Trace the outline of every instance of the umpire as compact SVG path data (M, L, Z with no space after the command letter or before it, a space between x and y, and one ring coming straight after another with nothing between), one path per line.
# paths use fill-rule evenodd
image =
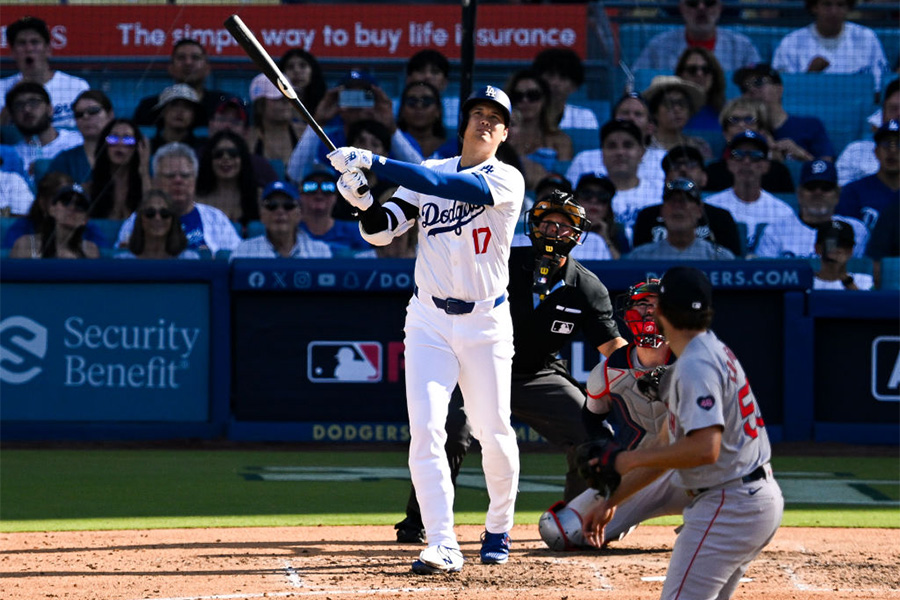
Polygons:
M578 474L575 462L575 448L588 438L581 418L586 396L582 386L570 376L565 362L557 354L580 331L605 357L627 343L619 334L608 292L596 275L568 255L590 226L584 208L577 203L571 194L556 190L550 197L536 203L527 215L526 226L533 246L512 248L509 262L510 278L508 292L514 331L514 348L511 407L513 417L527 424L553 444L566 450L568 465L564 497L567 502L582 492L586 484ZM462 396L458 386L452 396L446 425L447 439L445 447L454 484L473 437L464 412ZM398 542L409 543L425 542L425 534L415 493L412 488L406 510L406 518L395 525Z

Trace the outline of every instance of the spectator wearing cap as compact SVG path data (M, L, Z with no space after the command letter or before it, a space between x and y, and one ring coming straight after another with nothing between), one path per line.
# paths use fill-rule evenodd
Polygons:
M612 206L616 219L624 228L630 242L633 238L633 228L639 211L645 207L657 203L659 197L661 184L660 180L648 180L641 178L638 169L645 152L643 134L633 122L621 120L611 120L601 128L601 147L606 174L616 187L616 191Z
M879 170L879 163L875 155L875 143L873 139L856 140L847 145L841 153L836 163L839 185L844 186L850 182L875 173ZM872 116L869 120L873 135L883 125L892 120L900 121L900 79L895 79L886 86L882 106L873 116L878 116L872 124Z
M866 27L847 21L848 12L856 5L856 0L805 0L806 9L814 16L814 23L786 35L779 43L774 53L772 64L775 69L788 73L822 72L829 73L873 73L875 93L881 89L881 78L888 65L882 45L874 31Z
M804 163L800 175L800 184L797 191L799 216L792 216L773 223L765 230L757 249L757 256L774 258L815 257L814 243L817 229L836 219L850 225L854 231L856 243L852 256L863 257L869 232L862 222L853 218L833 215L839 199L840 189L837 183L837 173L834 164L829 161L817 160Z
M734 179L733 187L708 197L705 203L728 210L739 225L745 228L744 239L745 256L755 256L758 244L767 227L778 220L795 216L793 209L786 203L762 189L761 183L765 172L769 169L768 144L764 136L751 130L747 130L734 136L726 148L726 164Z
M733 176L727 165L726 159L728 154L727 145L737 135L749 130L764 136L768 142L772 139L769 127L768 112L764 104L757 100L741 97L728 101L720 114L720 119L723 137L726 141L726 148L721 159L706 164L707 182L703 190L707 192L716 192L724 190L732 186L734 182ZM763 189L770 193L793 193L795 189L790 170L770 152L769 159L769 169L763 177L762 184Z
M174 43L168 70L175 84L186 84L194 90L197 101L202 109L197 111L195 127L207 126L209 117L220 103L231 94L219 90L206 88L205 83L210 71L210 67L204 47L194 39L186 38ZM159 96L152 95L141 99L134 113L133 120L141 126L156 125L158 118Z
M618 259L630 250L629 241L621 224L616 221L614 212L612 208L612 202L616 192L615 184L607 177L588 174L580 178L574 192L575 200L585 208L586 215L590 223L590 232L598 235L605 241L612 259Z
M599 122L596 115L591 109L569 103L569 97L583 85L585 76L584 69L581 59L573 50L566 48L548 48L535 55L531 68L549 85L550 94L548 111L550 122L560 129L599 129Z
M13 86L6 94L5 99L14 124L22 139L14 145L13 149L21 161L29 180L29 185L34 185L36 177L35 162L41 159L51 159L63 151L83 144L82 135L76 131L64 129L57 130L52 124L53 108L49 94L41 84L30 81L23 81Z
M735 258L734 254L727 249L706 239L701 239L696 236L696 225L702 215L702 203L699 186L689 179L678 178L666 183L663 193L663 201L660 212L666 231L666 236L662 239L635 247L625 258L636 260L730 260Z
M445 55L434 49L423 49L415 54L407 61L405 82L406 86L416 82L424 82L433 86L439 93L442 105L443 124L450 132L458 129L460 100L458 95L448 93L448 88L450 81L450 64Z
M871 290L874 285L874 277L866 273L851 273L847 271L848 262L852 254L855 243L853 228L845 222L834 220L820 227L817 232L815 239L815 253L821 260L819 271L814 274L813 290Z
M763 102L768 112L769 124L774 139L772 149L779 152L784 158L807 162L816 159L834 161L835 152L822 121L816 117L792 115L787 113L783 106L784 88L780 74L769 65L762 63L737 70L733 78L734 83L741 89L743 96Z
M327 87L322 69L318 61L312 54L301 48L291 48L279 60L277 64L287 78L299 98L310 113L314 114L317 107L326 92ZM301 135L308 125L296 111L292 111L292 125L297 136Z
M276 181L266 186L259 201L259 210L260 218L265 228L265 234L260 236L245 240L231 253L230 259L243 258L331 258L333 253L327 243L313 239L308 232L299 227L302 218L301 205L298 199L299 191L288 182Z
M631 121L636 125L642 134L645 146L650 139L655 127L651 120L649 108L646 101L640 93L630 92L625 94L616 102L611 111L612 119ZM583 175L590 174L601 176L607 174L604 162L602 148L583 150L574 157L566 173L566 177L571 182L578 182ZM666 151L660 148L646 148L638 170L639 177L645 181L656 180L660 190L664 182L664 174L660 167L660 162L665 155Z
M196 185L198 170L198 161L193 150L185 144L174 142L161 147L152 157L152 187L164 191L172 201L172 208L180 222L188 241L188 248L215 255L219 250L232 250L242 241L231 222L223 212L217 208L196 202ZM127 247L134 225L135 216L133 213L123 224L119 231L117 247Z
M317 122L324 126L326 134L336 147L346 146L349 128L353 123L366 119L373 119L383 124L391 134L391 153L388 158L417 164L424 160L413 138L398 128L394 119L392 102L371 73L358 69L352 69L337 86L328 90L316 110L315 117ZM298 182L317 165L328 165L328 160L326 156L329 151L311 128L307 128L291 154L287 167L287 177Z
M333 169L322 167L313 170L302 179L299 192L300 204L303 216L300 228L310 238L327 244L336 258L344 258L355 257L358 253L374 249L371 245L362 238L357 221L337 220L333 216L338 197L337 188Z
M111 101L101 90L90 89L80 93L72 105L77 128L83 139L83 145L73 147L58 153L52 160L47 170L67 173L77 182L82 184L88 181L95 163L96 150L101 139L101 132L105 127L115 116Z
M701 200L701 214L696 224L695 237L720 245L729 250L736 256L740 256L742 251L741 239L736 223L728 210L706 204ZM706 182L707 176L704 169L702 156L697 148L690 146L676 146L670 150L662 160L662 168L666 175L666 183L678 179L686 179L691 181L702 190ZM661 212L662 204L654 204L643 209L638 213L633 234L635 247L665 239L667 231Z
M222 131L229 131L241 137L246 141L249 134L249 123L247 110L243 101L236 97L229 97L219 104L209 121L208 132L210 139ZM253 170L256 186L261 189L270 183L278 180L278 176L271 164L265 157L250 153L250 160ZM204 149L204 154L209 148L208 144ZM203 159L202 152L199 159Z
M632 66L633 69L653 69L673 71L680 55L688 47L701 46L714 53L725 71L733 71L745 65L760 62L760 56L750 39L744 35L716 26L722 14L722 0L680 0L678 7L685 26L661 33L650 40Z
M900 121L893 120L885 123L874 135L875 147L874 153L879 164L879 170L875 173L852 182L843 187L838 205L835 212L840 215L856 218L863 221L871 233L879 218L880 212L900 201Z
M580 260L610 260L614 258L610 248L602 237L598 234L588 230L584 234L577 245L571 250L571 255ZM534 204L550 198L556 190L570 195L574 193L569 181L559 174L551 173L538 182L535 188L535 199ZM531 241L527 233L516 233L511 246L531 246ZM523 207L523 213L531 209Z
M646 100L655 128L648 147L657 148L667 151L673 147L680 145L694 146L700 151L705 160L712 159L712 151L708 143L703 138L685 135L684 129L690 119L704 105L705 97L703 89L695 83L684 80L676 76L660 75L653 78L650 85L642 94Z
M190 85L182 83L170 86L164 89L158 97L158 104L154 107L158 117L156 134L150 141L151 155L164 145L175 142L182 143L192 148L199 156L208 140L204 137L195 136L194 129L197 125L198 114L203 110L196 92Z
M89 219L87 215L90 205L90 199L79 184L73 184L59 189L49 203L47 213L38 232L19 237L10 250L10 258L98 258L100 253L95 243L82 237Z
M248 144L252 153L263 157L272 164L286 165L293 150L300 138L293 125L293 109L290 102L264 74L259 74L251 81L249 93L253 109L253 123L248 136Z
M73 113L73 104L78 95L89 88L89 84L83 79L50 68L49 59L51 55L50 32L48 26L41 18L26 16L6 26L6 40L19 73L0 79L0 123L5 124L10 123L11 115L5 99L7 92L19 82L26 81L38 84L45 88L49 96L52 109L52 125L56 128L76 128L76 120Z

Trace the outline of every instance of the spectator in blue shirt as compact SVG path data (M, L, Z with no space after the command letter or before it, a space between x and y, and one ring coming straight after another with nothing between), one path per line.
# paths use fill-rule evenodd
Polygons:
M762 63L737 70L733 79L741 90L744 97L762 101L767 107L770 126L775 140L771 150L781 153L783 157L805 162L817 159L833 161L836 154L822 122L818 117L791 115L786 112L782 103L784 88L779 72L767 64Z
M874 174L851 182L842 189L840 200L835 213L863 220L871 233L879 219L879 214L889 206L900 201L900 122L892 120L883 125L875 134L875 155L879 164L879 170Z
M95 163L96 150L101 138L101 133L104 128L115 116L111 101L101 90L89 89L78 95L72 106L76 126L84 140L83 144L63 151L56 155L52 160L48 168L48 172L56 171L68 174L78 183L83 184L89 180Z

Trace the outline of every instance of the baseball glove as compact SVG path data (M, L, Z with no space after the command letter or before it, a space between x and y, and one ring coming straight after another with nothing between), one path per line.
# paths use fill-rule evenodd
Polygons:
M661 380L668 367L664 365L655 368L650 371L645 373L637 379L638 390L651 402L660 400L659 395L659 388Z
M609 438L589 441L577 447L576 462L579 473L591 487L606 497L612 494L621 482L621 475L616 471L614 466L616 456L624 449Z

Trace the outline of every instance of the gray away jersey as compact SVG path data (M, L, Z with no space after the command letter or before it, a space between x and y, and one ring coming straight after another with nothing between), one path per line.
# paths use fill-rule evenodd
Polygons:
M663 396L668 405L670 437L672 441L685 437L689 432L718 424L723 427L721 448L717 463L676 471L686 489L708 488L745 476L771 459L771 446L757 402L741 365L732 351L712 333L708 331L692 339L664 379L665 390Z

